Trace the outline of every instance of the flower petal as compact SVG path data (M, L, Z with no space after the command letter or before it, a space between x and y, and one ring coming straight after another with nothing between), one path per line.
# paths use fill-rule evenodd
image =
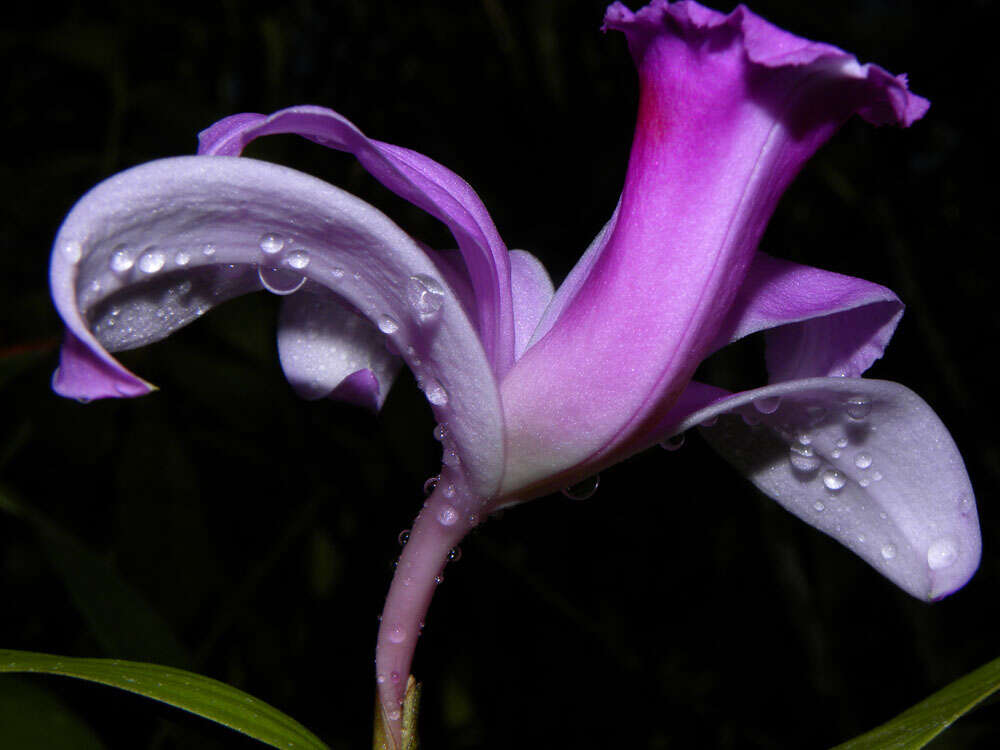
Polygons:
M812 378L778 384L724 398L690 414L668 431L672 434L707 423L701 432L708 442L762 491L798 517L841 542L906 591L919 599L938 600L963 586L977 569L980 560L981 540L973 491L960 455L948 431L926 403L902 385L885 381L843 378ZM696 387L704 401L719 396L720 390Z
M546 309L553 298L554 288L548 273L540 261L531 254L521 250L512 250L510 254L511 278L515 335L515 359L519 358L526 349Z
M858 377L881 356L903 313L903 305L891 290L871 282L786 261L758 252L754 257L743 284L714 345L714 349L758 331L767 330L767 364L771 382L822 376Z
M485 207L473 189L456 174L425 156L405 148L370 139L348 120L330 109L308 105L288 108L266 116L249 113L231 116L213 125L200 135L199 153L209 155L238 155L252 140L264 135L294 132L326 146L354 154L364 168L389 189L444 222L455 236L464 258L475 294L476 320L484 348L499 378L512 366L514 338L509 269L507 251Z
M366 318L349 308L334 294L324 287L308 284L302 291L288 296L282 304L278 333L278 348L282 367L289 382L300 396L307 399L332 398L349 402L377 411L381 408L401 364L400 359L389 352L386 346L386 336Z
M384 332L417 375L439 421L447 421L450 443L462 464L456 468L474 491L488 497L496 491L502 464L502 419L494 376L476 331L432 259L384 215L351 195L300 172L250 159L194 156L162 160L135 167L100 184L78 202L60 229L52 256L51 273L54 301L71 334L68 350L74 363L89 360L91 367L83 381L106 375L107 381L85 384L93 395L115 395L116 385L140 392L142 382L115 363L92 331L118 306L143 312L128 324L136 330L114 334L122 344L133 345L156 340L232 293L278 284L287 292L304 279L332 290Z
M904 82L831 46L801 40L768 24L741 6L726 17L693 3L655 2L635 15L617 3L608 10L604 27L624 31L639 72L640 98L635 137L617 219L596 258L587 258L588 273L551 328L519 360L502 385L509 439L505 491L528 495L550 489L546 476L569 482L576 475L592 473L646 446L647 427L657 423L669 410L714 342L749 268L758 241L780 195L813 152L854 112L873 120L907 125L926 109L926 103L906 91Z

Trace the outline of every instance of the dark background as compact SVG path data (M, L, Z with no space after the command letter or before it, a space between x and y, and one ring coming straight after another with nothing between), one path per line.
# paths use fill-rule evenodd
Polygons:
M374 636L400 533L419 507L422 482L440 466L430 413L408 374L402 377L379 418L331 403L298 401L282 378L273 342L277 300L264 293L234 302L161 344L123 358L163 390L141 400L78 405L48 391L61 325L47 297L47 256L57 226L74 201L96 182L134 163L194 151L196 132L227 114L311 103L335 107L373 137L414 148L453 168L478 190L508 245L535 251L560 281L612 211L623 181L637 89L623 37L599 33L605 3L574 1L195 3L28 5L0 29L5 153L0 168L0 504L0 627L0 647L176 663L238 686L294 715L336 749L370 746ZM592 747L823 747L854 737L1000 653L998 628L1000 447L994 391L997 350L994 66L996 15L987 1L923 6L904 2L761 0L753 9L787 30L835 44L910 77L913 89L934 102L928 116L907 132L851 121L791 186L761 244L767 252L883 283L899 292L909 310L875 377L902 381L934 406L962 448L978 497L985 544L981 570L964 591L931 607L908 597L846 551L758 494L694 436L679 452L650 451L606 472L594 499L576 503L558 495L513 509L468 537L434 600L414 666L426 686L421 730L427 748ZM0 678L0 710L49 734L17 741L26 747L252 747L255 743L153 702L58 678ZM433 220L386 194L348 157L288 136L256 143L249 154L302 168L373 201L417 237L446 247L452 240ZM998 708L989 703L943 737L936 747L995 746L1000 734ZM761 383L760 351L751 344L725 364L727 379L747 386ZM0 722L0 747L13 746L16 721ZM149 605L138 610L122 585Z

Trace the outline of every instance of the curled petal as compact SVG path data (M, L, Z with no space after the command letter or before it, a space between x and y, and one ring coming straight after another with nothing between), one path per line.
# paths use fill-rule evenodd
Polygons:
M54 301L71 334L67 352L93 395L113 395L124 384L128 396L143 391L142 382L111 359L101 338L125 347L157 340L233 294L265 286L281 293L292 292L307 281L328 288L386 334L417 376L439 421L447 421L450 446L459 460L454 467L476 493L487 497L496 491L502 463L502 422L495 380L476 331L432 258L380 212L345 192L297 171L249 159L195 156L161 160L130 169L97 186L77 203L59 231L52 257L51 276ZM105 325L116 309L136 311L127 324Z
M843 378L813 378L787 382L727 397L717 389L695 387L690 403L715 401L683 417L669 432L674 433L703 424L701 432L708 442L762 491L798 517L839 541L907 592L923 600L939 600L963 586L977 569L981 551L980 531L973 492L961 457L948 431L926 403L902 385L885 381Z
M754 257L744 282L716 340L714 349L758 331L767 331L766 359L771 382L821 376L858 377L881 357L903 313L903 305L891 290L871 282L786 261L758 252Z
M252 140L265 135L293 132L326 146L354 154L364 168L389 189L442 221L452 232L462 252L475 295L475 317L485 349L498 377L503 375L513 363L513 324L507 251L485 207L473 189L456 174L425 156L408 149L368 138L347 119L330 109L308 105L288 108L267 116L249 113L231 116L213 125L200 135L199 153L207 155L238 155Z
M388 351L384 334L366 318L349 308L326 288L310 284L300 292L290 295L283 301L278 331L278 348L282 367L289 382L301 397L308 399L328 397L352 403L377 411L381 408L401 364L399 358Z
M550 476L565 484L647 447L648 428L666 415L717 338L749 268L760 236L781 194L807 160L853 112L879 123L909 124L926 110L925 101L906 92L905 82L828 45L796 38L740 7L727 16L691 3L656 2L634 14L618 3L608 9L604 28L623 31L638 69L640 94L635 136L617 218L595 256L586 258L587 272L567 302L550 328L518 361L502 384L508 431L508 471L504 480L505 491L527 496L551 489Z

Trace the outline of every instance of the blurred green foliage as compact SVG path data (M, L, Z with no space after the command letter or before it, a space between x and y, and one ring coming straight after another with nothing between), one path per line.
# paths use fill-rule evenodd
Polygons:
M370 743L374 636L399 534L419 508L421 484L439 468L430 414L410 378L403 376L378 419L337 404L299 402L283 380L273 347L276 301L263 294L231 303L168 341L123 359L162 390L141 400L82 405L56 398L47 387L61 330L45 284L49 245L64 214L85 190L114 172L145 160L194 151L196 132L227 114L312 102L334 107L374 137L420 150L456 170L480 192L508 246L533 250L561 279L614 208L624 173L634 112L635 82L623 39L599 33L603 2L445 2L133 3L118 2L23 6L0 30L5 152L0 171L0 485L30 514L0 516L0 646L110 658L114 636L96 609L128 590L173 636L195 670L240 687L293 715L336 749ZM596 497L580 504L558 497L514 509L472 534L436 596L414 664L423 689L422 737L428 748L507 748L522 743L582 747L812 747L836 744L882 722L997 653L999 563L995 503L1000 473L991 355L1000 330L992 258L996 245L992 90L993 4L967 1L950 6L876 0L816 4L766 0L753 9L791 31L837 44L909 78L934 104L927 118L905 133L850 122L793 185L762 242L767 252L877 281L897 290L910 307L896 338L871 375L901 381L934 405L963 449L980 504L984 536L983 569L964 592L931 607L910 599L845 551L759 496L695 439L678 453L648 452L606 473ZM24 724L69 726L62 747L249 747L253 743L135 699L50 680L6 679L0 705L24 721L0 724L0 744L30 748ZM250 154L308 170L377 204L411 233L437 246L451 243L440 226L375 185L348 157L282 136L255 144ZM997 707L990 701L943 737L941 747L997 743ZM760 380L759 351L751 345L705 367L721 384L752 385ZM33 517L65 533L94 565L60 565Z

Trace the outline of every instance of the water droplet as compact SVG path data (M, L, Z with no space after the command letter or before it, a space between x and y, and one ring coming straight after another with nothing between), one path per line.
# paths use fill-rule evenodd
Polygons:
M428 401L435 406L445 406L448 402L448 394L441 384L432 378L428 378L423 385L423 389Z
M153 274L161 270L164 266L166 262L166 255L162 250L155 248L148 248L139 259L138 266L141 271L148 274Z
M838 459L842 456L842 451L839 449L834 449L831 453L832 458L834 459Z
M889 560L895 558L897 554L897 550L894 544L888 543L883 545L881 549L881 555L885 560Z
M399 324L395 319L387 315L381 315L377 321L377 325L380 331L387 335L393 335L399 328Z
M119 245L113 252L110 258L110 266L111 270L117 273L124 273L128 271L133 267L134 261L131 252L123 245Z
M817 500L813 505L814 509L818 512L824 512L826 505L821 501Z
M459 520L460 516L459 512L451 505L446 505L440 509L437 515L438 520L442 525L449 526L454 525Z
M446 466L453 467L458 466L461 462L461 458L454 448L448 448L443 452L442 461Z
M752 403L755 409L762 414L774 414L779 408L781 403L781 399L780 395L775 397L767 397L755 399Z
M398 721L401 715L400 711L396 709L388 712L388 717L390 721Z
M185 250L181 250L176 253L174 260L175 264L182 267L188 265L191 260L191 254Z
M443 305L445 292L443 288L438 281L429 276L423 275L410 276L407 288L407 297L411 305L421 316L428 317L437 313Z
M258 276L262 285L269 291L277 295L286 296L298 291L305 283L307 279L299 274L273 267L258 266Z
M849 418L856 421L860 421L864 419L871 413L872 407L871 399L868 396L861 394L849 396L845 403L845 410Z
M827 469L822 472L821 476L824 486L831 491L839 491L845 486L847 479L845 475L834 469Z
M306 269L310 262L310 257L308 252L304 250L297 250L288 254L285 260L285 263L292 268L298 270Z
M406 637L406 631L399 624L392 626L388 638L390 642L398 644L403 642Z
M449 482L443 487L442 494L447 498L453 498L456 492L455 485Z
M62 249L64 257L71 263L76 263L82 258L82 245L78 242L73 241L65 244Z
M791 445L789 449L789 461L794 469L801 472L813 472L819 468L821 461L815 454L812 448L808 446Z
M801 445L806 446L811 444L812 440L811 436L807 433L803 432L797 435L796 438L797 442Z
M376 679L377 684L384 684L386 679L384 674L381 673L377 674Z
M870 484L871 482L872 481L867 478L862 478L858 481L859 485L863 488L867 488Z
M439 585L440 584L442 583L444 579L443 575L439 574L435 577L435 583Z
M405 546L409 540L410 534L410 529L404 529L398 534L397 540L400 546Z
M210 257L216 254L216 249L213 245L209 244L203 248L202 252L205 257Z
M835 445L839 448L846 448L849 443L848 437L841 437L836 441Z
M401 681L401 677L398 671L392 671L390 677L392 683L397 684Z
M461 548L457 546L451 549L450 548L447 558L449 562L458 562L462 556L462 552Z
M927 553L927 558L928 566L933 570L938 570L951 566L958 559L958 549L954 541L947 538L937 540L931 545Z
M974 505L972 498L969 494L962 494L957 501L958 510L961 515L966 516L970 514L973 511Z
M446 439L447 435L447 429L445 423L441 423L436 425L433 431L433 435L436 441L442 442Z
M575 500L586 500L593 496L599 485L600 478L598 473L577 483L567 487L562 490L562 494L568 498Z
M436 488L440 480L440 476L433 476L426 480L423 486L423 490L425 497L430 496Z
M860 469L867 469L872 465L873 459L870 454L862 452L857 454L854 460L855 466Z
M675 451L681 448L685 441L685 437L684 433L679 433L679 434L666 438L660 442L660 446L667 451Z
M331 269L331 275L336 279L341 279L345 274L344 269L338 267L334 267L336 268Z
M873 472L872 477L873 481L879 481L883 479L883 477L882 473L877 470Z
M281 251L284 246L284 240L271 233L265 234L260 238L259 244L260 248L265 254L272 255Z

